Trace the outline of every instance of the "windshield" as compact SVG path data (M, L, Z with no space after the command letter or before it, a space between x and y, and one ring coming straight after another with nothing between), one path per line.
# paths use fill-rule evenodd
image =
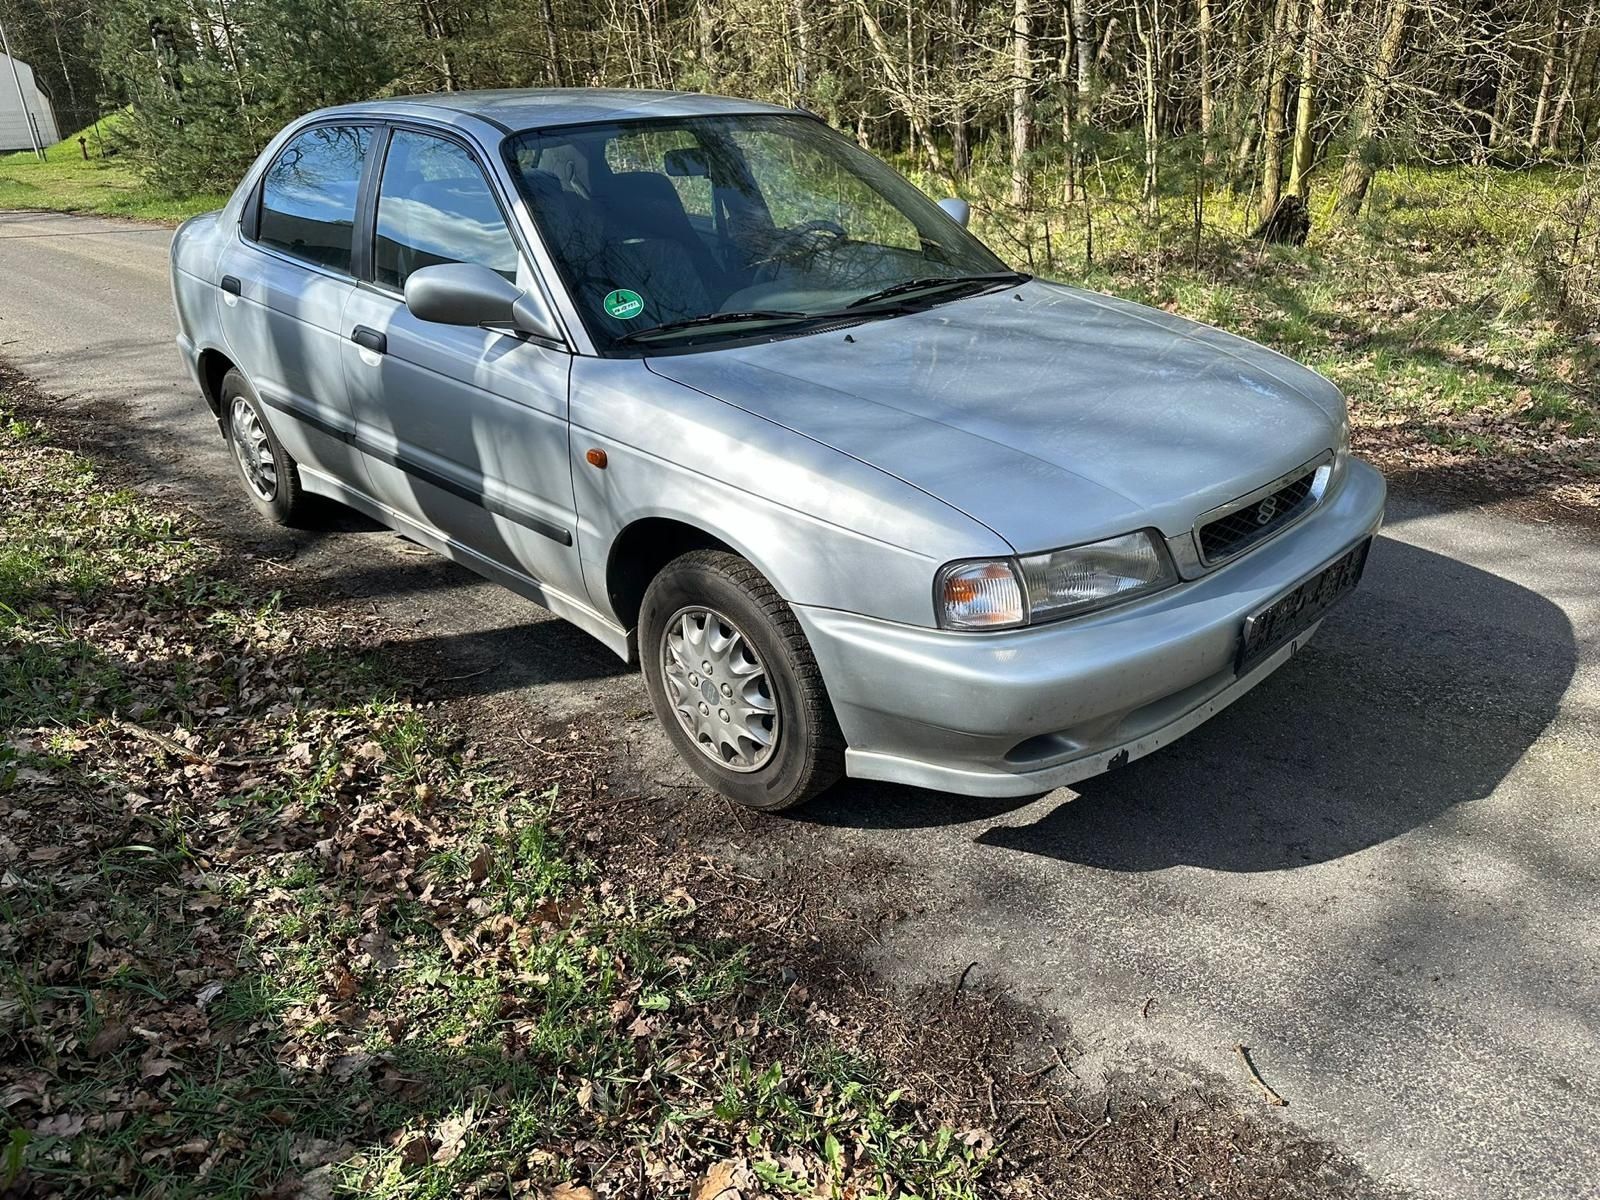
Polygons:
M601 349L648 346L656 348L801 330L854 304L850 320L952 298L993 277L1013 278L1000 260L891 168L815 119L798 115L742 115L607 123L524 133L507 139L507 159L588 328Z

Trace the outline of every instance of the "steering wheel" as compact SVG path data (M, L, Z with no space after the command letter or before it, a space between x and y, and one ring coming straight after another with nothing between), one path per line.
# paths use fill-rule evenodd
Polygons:
M800 236L805 236L817 233L827 233L839 241L845 240L848 236L847 232L842 225L832 220L824 218L809 220L797 226L787 228L785 232Z
M768 254L750 263L750 267L756 271L819 252L822 248L821 239L825 234L836 245L848 240L848 233L842 225L830 219L811 219L798 225L775 230L772 248Z

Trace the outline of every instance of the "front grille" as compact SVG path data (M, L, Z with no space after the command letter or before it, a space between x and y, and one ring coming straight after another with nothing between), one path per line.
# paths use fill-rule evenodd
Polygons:
M1270 537L1281 528L1294 520L1315 501L1313 494L1317 468L1309 465L1301 475L1273 492L1255 499L1217 519L1202 525L1197 532L1203 561L1214 563L1236 555L1251 546Z

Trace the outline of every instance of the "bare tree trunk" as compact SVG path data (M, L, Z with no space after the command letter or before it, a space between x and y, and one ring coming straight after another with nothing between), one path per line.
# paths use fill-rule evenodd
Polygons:
M1266 69L1268 78L1267 97L1263 128L1260 214L1263 221L1267 220L1277 208L1281 195L1282 151L1286 127L1286 112L1288 69L1288 53L1291 42L1290 25L1296 0L1277 0L1274 11L1272 40L1269 46Z
M1506 130L1510 124L1516 93L1516 87L1507 66L1503 64L1499 70L1494 102L1492 107L1487 138L1487 148L1492 152L1502 144Z
M1031 138L1030 97L1032 78L1031 53L1031 20L1028 0L1014 0L1011 34L1012 48L1011 119L1012 144L1011 153L1011 203L1022 207L1028 199L1027 158Z
M1064 203L1075 203L1078 197L1079 151L1072 127L1075 122L1088 120L1093 71L1093 32L1086 10L1087 0L1064 0L1063 20L1064 28L1064 49L1062 63L1063 85L1063 141L1065 149Z
M1295 129L1292 143L1291 170L1287 191L1303 200L1307 199L1308 175L1312 165L1313 143L1314 94L1318 45L1320 40L1325 0L1310 0L1301 58Z
M1072 15L1074 0L1065 0L1062 13L1063 38L1061 55L1058 61L1057 77L1062 109L1061 135L1063 148L1064 174L1062 197L1064 203L1072 204L1075 200L1075 177L1073 159L1074 142L1073 127L1075 112L1075 97L1072 83L1077 42Z
M1555 74L1556 57L1561 31L1565 25L1565 20L1561 14L1559 0L1555 4L1551 31L1546 40L1542 58L1541 81L1527 142L1527 149L1531 152L1537 152L1542 136Z
M651 86L662 89L667 83L667 72L663 67L665 55L661 34L657 26L657 16L653 0L639 0L638 6L642 36L642 61L648 65Z
M697 0L695 7L696 30L699 48L699 54L704 71L714 84L718 77L720 69L717 50L715 17L712 7L712 0Z
M1076 52L1076 88L1079 96L1085 96L1091 91L1093 79L1092 57L1093 49L1092 30L1086 10L1087 0L1070 0L1070 20Z
M1579 78L1588 80L1582 96L1574 111L1578 145L1580 152L1586 152L1589 145L1594 138L1593 127L1596 118L1600 115L1600 72L1600 46L1592 50L1588 63L1580 63ZM1597 40L1591 37L1591 45Z
M796 42L795 57L795 91L797 99L803 102L809 94L811 75L812 47L812 30L808 8L808 0L794 0L794 15Z
M544 28L547 52L549 56L549 77L556 86L566 86L566 68L562 52L559 29L554 10L553 0L541 0L541 17Z
M1254 80L1248 92L1242 92L1242 101L1235 123L1239 134L1233 152L1233 171L1236 178L1243 177L1248 167L1255 148L1255 138L1261 114L1266 102L1269 71L1265 66L1255 74ZM1248 42L1247 30L1251 27L1242 15L1237 22L1234 55L1235 62L1243 63ZM1267 12L1263 17L1265 39L1270 46L1272 30L1272 16Z
M929 170L938 176L954 191L957 187L956 181L940 152L926 114L904 78L897 56L889 45L884 31L863 0L856 0L857 11L876 57L878 68L883 74L885 87L911 127L915 143L919 146ZM857 138L865 149L867 142L867 113L863 110L858 113Z
M439 43L437 54L443 89L448 93L458 90L457 74L445 44L449 33L431 0L422 0L422 8L424 19L424 29L430 39Z
M1142 195L1147 217L1154 220L1159 214L1160 84L1163 53L1160 0L1148 0L1149 12L1145 14L1142 0L1136 0L1132 7L1136 38L1141 48L1140 72L1141 76L1145 167Z
M1546 148L1552 152L1558 149L1564 119L1573 106L1575 81L1578 69L1587 54L1595 15L1595 0L1589 1L1579 30L1569 30L1566 38L1567 50L1563 72L1563 83L1547 128L1545 142Z
M1405 27L1410 8L1410 0L1391 0L1389 13L1372 71L1368 76L1351 117L1351 147L1347 154L1342 172L1336 211L1342 216L1352 218L1358 214L1365 201L1375 170L1375 155L1392 78L1404 40Z
M73 113L71 120L76 126L83 123L75 88L61 39L59 22L51 15L51 32L68 97L68 103Z
M1198 23L1200 131L1203 145L1203 162L1206 167L1212 166L1215 158L1215 149L1213 144L1214 116L1213 50L1212 45L1214 25L1213 21L1212 0L1199 0Z
M949 54L952 78L958 94L951 117L951 132L953 169L957 175L965 178L971 170L971 157L968 107L959 94L964 84L963 73L966 57L965 41L967 30L966 7L969 0L949 0L948 10L951 45Z
M238 97L239 112L247 128L252 128L254 123L251 118L251 109L245 87L245 78L237 52L238 35L233 24L230 20L226 6L219 5L216 16L212 19L220 23L222 47L228 58L230 71L233 76Z
M1119 19L1112 16L1107 22L1101 40L1100 45L1094 59L1095 66L1102 67L1108 62L1115 36L1119 28Z

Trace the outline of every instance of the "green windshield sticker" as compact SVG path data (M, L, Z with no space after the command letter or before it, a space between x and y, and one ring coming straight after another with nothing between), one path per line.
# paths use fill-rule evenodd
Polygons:
M619 289L611 292L605 296L603 303L606 312L614 318L621 320L630 320L642 314L644 303L642 297L636 292L626 289Z

